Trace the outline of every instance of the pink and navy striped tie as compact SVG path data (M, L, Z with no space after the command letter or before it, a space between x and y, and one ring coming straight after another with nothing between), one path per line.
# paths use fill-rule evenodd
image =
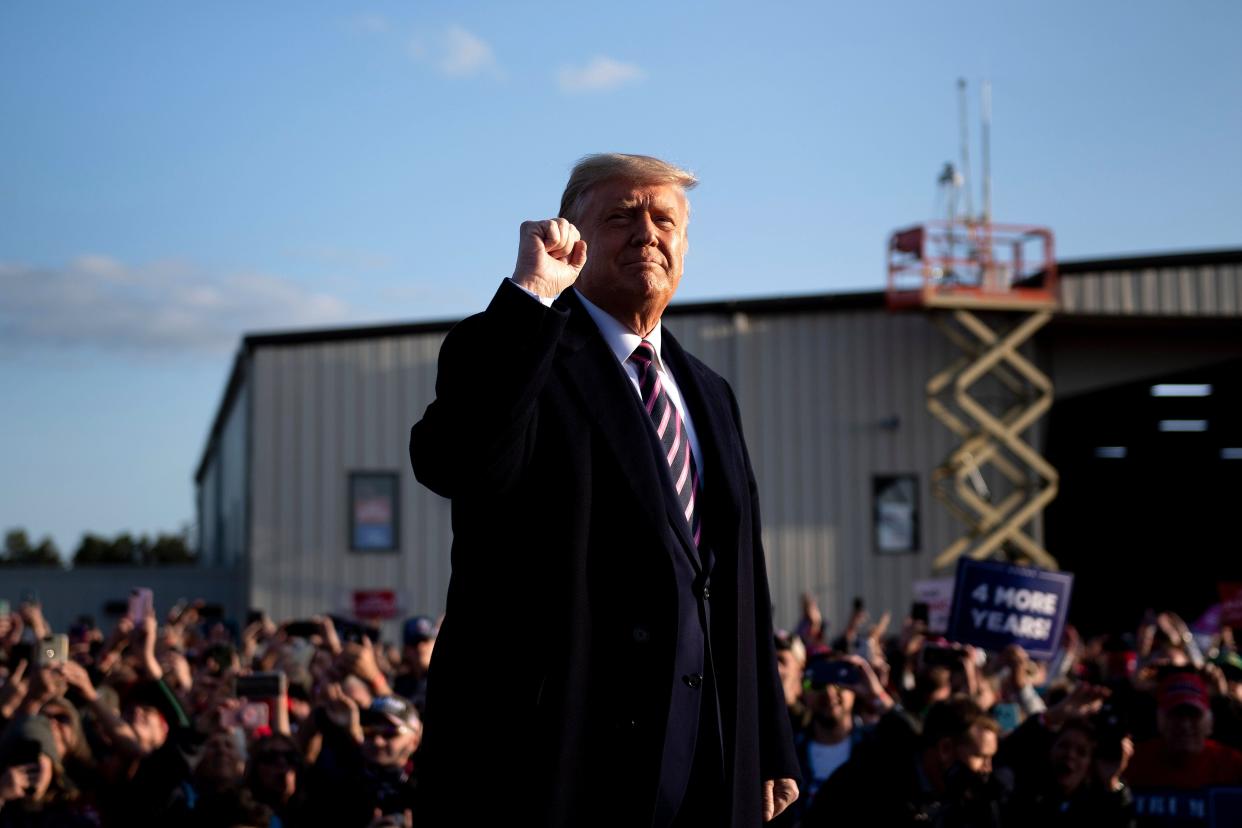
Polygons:
M643 340L630 356L629 361L635 365L638 373L640 392L644 405L654 424L668 462L675 491L687 521L696 546L700 544L701 524L696 508L699 485L698 476L688 437L680 415L665 389L657 368L655 351L650 342Z

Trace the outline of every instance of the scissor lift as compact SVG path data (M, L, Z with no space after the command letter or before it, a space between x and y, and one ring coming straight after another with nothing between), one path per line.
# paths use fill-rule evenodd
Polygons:
M962 354L927 383L927 409L960 438L960 443L932 474L932 492L966 527L964 533L936 556L935 568L948 569L964 554L976 559L999 558L1054 569L1058 564L1029 530L1058 490L1058 473L1024 437L1027 430L1052 407L1053 389L1051 381L1021 350L1050 319L1057 306L1057 280L1053 233L1047 228L963 220L926 223L895 232L889 239L887 300L890 309L922 309Z

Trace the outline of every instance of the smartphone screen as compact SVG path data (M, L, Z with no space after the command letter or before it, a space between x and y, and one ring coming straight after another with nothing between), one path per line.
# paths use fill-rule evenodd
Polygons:
M272 672L261 672L235 677L235 694L238 698L255 699L266 699L275 698L286 693L286 678L284 673L279 671Z
M136 588L131 590L128 606L127 617L136 626L141 625L147 616L154 614L153 603L153 591L148 588Z

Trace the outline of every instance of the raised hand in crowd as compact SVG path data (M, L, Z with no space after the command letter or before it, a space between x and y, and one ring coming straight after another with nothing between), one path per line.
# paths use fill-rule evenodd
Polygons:
M858 668L862 676L861 680L850 686L859 700L863 701L869 711L874 715L879 716L894 708L895 702L872 666L867 660L855 654L848 654L840 657L840 660L850 663Z
M23 765L14 765L0 772L0 808L7 802L21 799L25 797L39 775L39 769L37 765L27 764Z
M1124 787L1123 780L1129 764L1135 753L1135 744L1129 735L1122 737L1120 741L1120 750L1116 756L1107 757L1096 755L1093 762L1093 772L1097 783L1104 787L1108 791L1121 791Z
M7 649L20 642L24 628L20 613L5 613L0 615L0 647Z
M156 656L156 648L158 629L157 619L151 614L147 614L134 631L135 646L140 658L138 665L145 677L151 680L160 680L163 676L163 670Z
M322 631L323 647L334 656L339 655L342 651L342 645L336 630L335 625L328 616L321 615L311 616L311 621L318 624Z
M320 703L330 722L348 734L356 743L361 744L363 740L359 704L343 690L340 684L330 683L324 686Z
M817 597L810 591L804 591L801 597L802 611L796 633L808 647L825 644L826 629L824 625L822 613L819 607Z
M26 674L28 669L28 661L23 659L13 666L4 685L0 687L0 719L6 722L11 719L21 705L26 696L29 684Z
M19 607L19 615L24 623L32 632L36 640L40 640L51 634L51 630L44 617L41 604L37 601L23 601Z
M374 695L382 696L391 695L391 689L385 675L378 664L374 645L368 637L362 636L360 642L347 642L338 658L338 668L342 673L355 675L365 683Z
M1062 700L1044 712L1044 721L1048 727L1055 730L1069 719L1088 719L1098 713L1105 702L1112 694L1110 688L1083 683L1079 685Z

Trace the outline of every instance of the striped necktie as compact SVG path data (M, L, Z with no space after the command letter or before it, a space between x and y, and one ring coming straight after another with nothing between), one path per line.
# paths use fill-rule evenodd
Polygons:
M701 523L696 507L699 484L697 470L681 417L666 390L657 368L655 351L650 342L643 340L628 359L637 367L640 392L644 406L651 417L668 462L675 491L697 547L700 543Z

